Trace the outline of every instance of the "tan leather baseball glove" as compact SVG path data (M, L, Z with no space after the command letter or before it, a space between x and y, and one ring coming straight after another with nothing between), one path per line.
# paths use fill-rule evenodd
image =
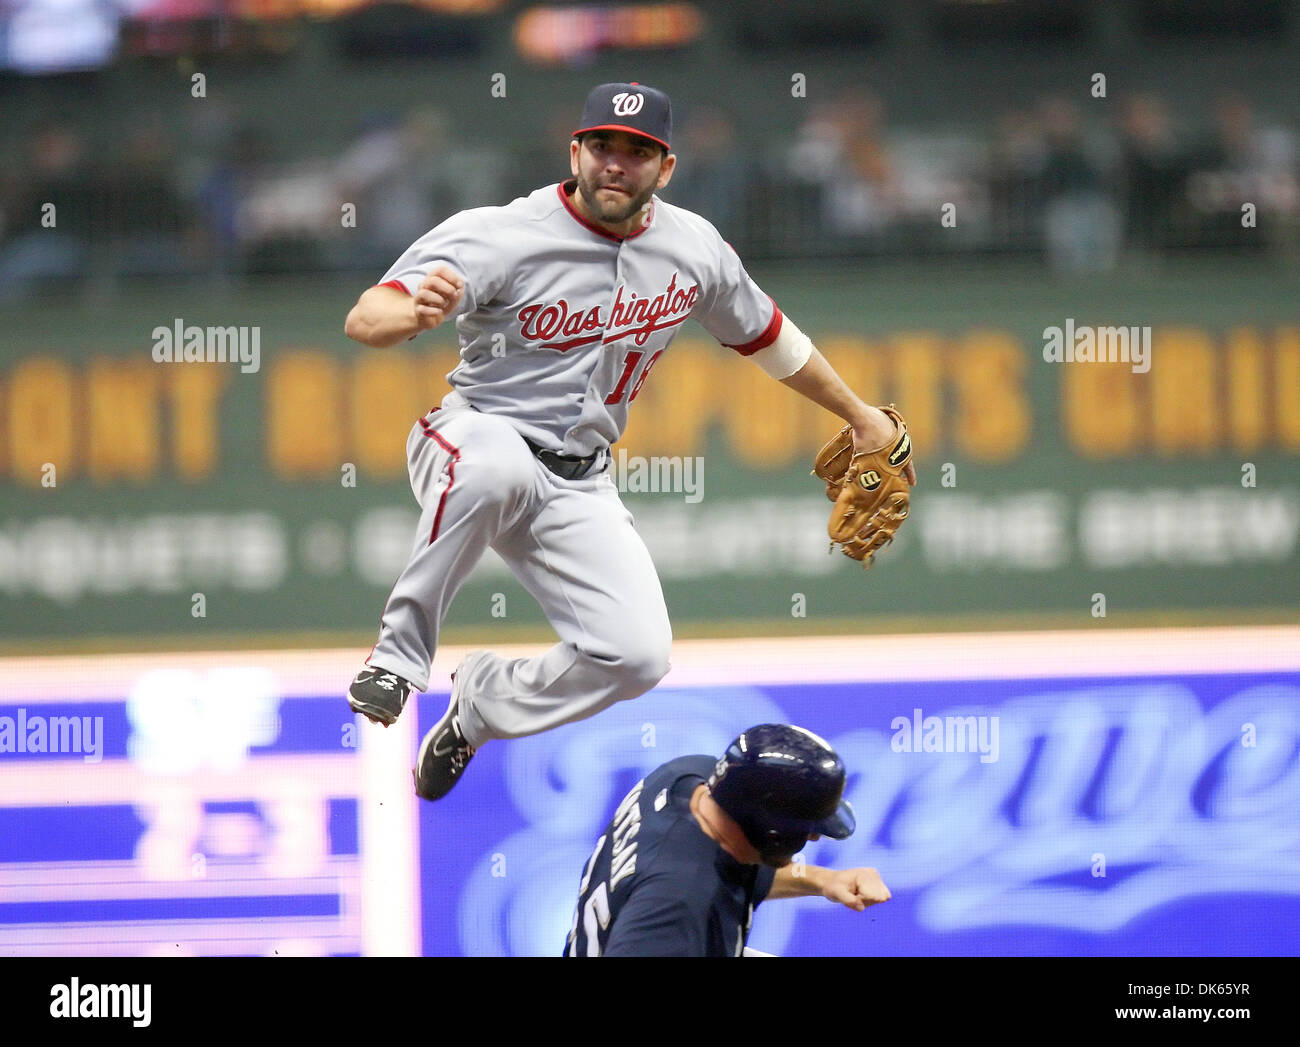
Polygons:
M816 458L813 473L826 482L827 497L834 503L827 531L833 545L840 545L845 555L862 562L867 570L872 566L875 554L890 542L909 511L910 483L904 472L913 452L910 437L900 413L891 405L879 407L895 423L895 434L876 451L855 453L851 426L846 426L822 448Z

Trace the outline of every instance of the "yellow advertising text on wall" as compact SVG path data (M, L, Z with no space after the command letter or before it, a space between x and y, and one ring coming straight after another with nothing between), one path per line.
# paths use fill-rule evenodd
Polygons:
M21 485L37 487L48 463L64 477L83 477L98 485L202 480L230 470L264 467L281 480L336 478L344 462L379 480L405 475L404 442L415 419L440 401L458 356L444 340L431 349L360 350L346 355L309 347L267 349L260 373L246 374L218 365L158 366L147 357L99 356L75 365L52 353L27 356L0 376L0 474ZM895 402L909 421L920 461L949 458L1008 464L1027 454L1045 428L1081 459L1204 456L1261 450L1300 452L1300 328L1238 328L1219 333L1192 327L1163 327L1152 331L1150 370L1137 374L1128 363L1047 363L1040 349L1005 331L979 328L953 337L925 331L899 332L869 340L857 335L823 335L816 343L846 381L870 403ZM759 470L788 468L807 461L839 424L825 412L767 377L758 367L704 338L685 337L673 345L637 396L623 444L630 454L696 455L714 434L739 464ZM260 427L252 461L235 460L231 430L250 421Z

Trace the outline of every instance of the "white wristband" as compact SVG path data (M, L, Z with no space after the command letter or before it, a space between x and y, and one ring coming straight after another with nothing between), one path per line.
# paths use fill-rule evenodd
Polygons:
M783 315L778 337L769 345L753 353L750 357L769 375L778 380L787 378L799 371L809 359L813 350L813 343L793 322L788 315Z

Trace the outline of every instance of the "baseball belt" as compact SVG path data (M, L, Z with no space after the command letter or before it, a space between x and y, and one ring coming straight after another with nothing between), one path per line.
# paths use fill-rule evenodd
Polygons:
M595 464L607 453L599 450L588 456L574 456L562 454L545 449L524 437L526 443L536 458L553 473L564 479L572 480L581 478L587 475Z

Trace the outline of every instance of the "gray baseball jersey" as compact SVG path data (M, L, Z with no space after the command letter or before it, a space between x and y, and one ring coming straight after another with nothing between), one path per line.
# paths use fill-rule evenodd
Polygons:
M465 277L465 292L454 313L463 360L449 377L453 390L411 430L407 445L409 478L423 510L409 561L389 596L368 664L397 674L425 691L441 624L453 597L487 549L494 548L543 608L560 641L543 654L523 659L475 651L456 670L461 730L472 745L531 734L592 715L613 702L637 697L667 673L672 631L654 565L609 475L607 448L623 434L631 402L684 321L692 316L722 343L748 356L778 340L783 314L747 275L736 253L705 218L655 199L649 223L624 239L586 222L568 203L569 184L548 186L505 206L459 212L417 240L382 281L412 295L432 267L444 262ZM526 440L548 450L595 460L581 477L561 478L535 457Z
M504 416L529 440L560 453L585 456L617 441L626 427L629 407L660 356L688 318L693 318L723 344L746 356L773 343L783 319L774 302L749 277L735 252L707 219L654 197L650 222L624 239L587 222L568 201L573 182L542 188L503 207L475 208L451 217L416 241L381 281L413 294L432 267L444 262L466 278L466 290L454 313L463 360L448 378L454 391L445 406L468 404L482 412Z

